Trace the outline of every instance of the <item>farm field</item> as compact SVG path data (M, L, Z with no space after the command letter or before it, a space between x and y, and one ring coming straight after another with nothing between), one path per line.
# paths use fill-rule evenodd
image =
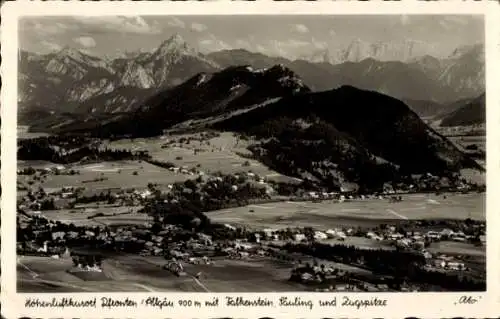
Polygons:
M108 226L120 224L135 225L143 225L148 222L152 222L152 218L148 215L137 212L140 207L126 206L122 206L120 207L101 207L98 209L82 209L62 210L44 211L43 214L46 218L64 223L72 223L77 226L90 225L88 226L106 225ZM91 219L87 218L96 214L98 212L108 215L118 214L114 216L108 216L96 217Z
M72 263L71 259L54 259L46 257L19 256L17 266L17 283L18 291L23 292L71 292L100 292L104 291L109 292L138 291L136 292L156 291L144 284L133 282L126 280L121 281L110 278L105 271L104 276L109 278L97 280L82 280L76 275L71 274L67 271L72 268Z
M427 249L432 253L437 252L444 254L457 255L466 255L473 256L481 258L486 258L486 246L476 247L467 243L447 241L444 242L434 243Z
M171 144L167 149L161 147L170 140L175 141L192 137L192 135L187 135L164 136L159 138L155 138L113 141L106 144L108 148L115 149L128 149L136 151L147 151L156 160L164 162L170 162L179 167L186 166L189 168L198 167L198 169L207 173L213 173L219 171L227 174L250 170L254 173L260 176L266 176L271 179L275 178L279 178L287 180L294 179L280 174L257 161L243 157L240 154L250 155L252 153L246 149L249 143L238 138L231 133L221 133L219 137L214 137L206 141L191 140L189 144L176 142ZM244 165L247 161L249 165Z
M58 164L52 163L48 161L38 160L29 160L31 161L18 160L17 163L17 167L18 169L22 169L30 167L37 169L42 169L56 167L60 165L61 164Z
M332 245L339 244L350 246L355 246L361 249L376 249L395 250L394 246L390 246L387 241L378 241L371 239L363 237L347 236L345 240L341 242L336 239L329 239L321 241L323 243L328 243Z
M22 125L18 125L17 128L17 138L20 139L27 139L41 137L45 136L49 136L50 134L38 132L29 132L29 126Z
M449 136L448 139L457 145L462 148L464 148L469 145L476 144L480 149L485 150L486 150L486 136Z
M179 277L161 267L167 262L161 257L113 256L106 259L103 263L103 275L107 279L93 280L83 280L74 275L67 272L72 266L71 260L58 260L45 257L18 257L18 289L23 292L38 291L41 286L49 287L42 291L53 292L141 291L210 292L243 292L300 291L304 288L299 284L288 282L291 264L279 262L269 259L243 261L239 260L217 260L214 265L198 265L184 264L187 275ZM199 280L193 277L199 272L203 273Z
M485 194L447 194L446 200L441 196L419 194L403 196L403 202L391 203L386 200L371 199L340 203L329 201L319 203L305 202L284 202L255 205L209 212L207 214L211 219L217 222L258 227L282 228L298 226L324 229L343 226L350 227L365 225L377 225L384 222L395 222L399 220L418 219L464 219L468 218L485 220Z
M78 187L82 186L95 191L97 193L108 189L119 188L123 189L130 188L146 188L148 183L169 184L188 179L190 176L175 173L163 168L141 161L121 161L117 162L104 162L85 165L74 165L70 168L80 171L80 175L49 175L43 183L43 187L47 189L66 187ZM30 177L21 175L18 180L26 182Z

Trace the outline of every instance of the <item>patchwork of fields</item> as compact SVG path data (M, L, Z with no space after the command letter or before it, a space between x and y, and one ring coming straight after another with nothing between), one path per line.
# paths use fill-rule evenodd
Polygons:
M163 257L147 257L127 255L107 256L103 263L103 273L93 277L67 271L73 267L71 259L19 256L17 261L18 273L18 288L24 292L66 292L127 291L232 292L304 291L305 287L288 281L293 264L265 257L249 260L217 259L214 265L184 265L188 276L178 277L162 268L166 261ZM467 194L449 194L438 196L431 194L415 194L403 195L403 202L390 203L388 199L369 199L341 202L331 201L315 202L277 202L226 209L205 213L212 221L260 229L265 228L312 227L318 230L340 227L370 227L385 223L397 224L402 221L420 219L467 219L486 220L486 194L471 193ZM246 158L248 142L239 139L230 133L224 133L207 141L174 142L167 148L161 148L167 142L166 138L123 140L106 143L108 148L146 151L157 161L170 162L179 167L195 168L208 174L218 171L228 174L250 170L256 174L283 181L291 181L295 179L280 174L255 161ZM40 181L31 181L33 190L41 186L47 191L64 187L86 187L86 196L114 189L146 188L149 183L164 185L197 177L164 169L143 161L116 161L77 165L70 165L66 167L79 171L78 175L60 175L50 174ZM137 212L141 207L130 206L114 207L89 205L85 208L45 211L41 213L48 219L83 226L143 225L152 222L152 217ZM485 248L462 243L444 242L429 247L429 251L450 254L466 254L483 261L486 254ZM359 237L349 237L342 243L363 248L375 248L394 249L386 243ZM58 166L52 163L41 161L18 161L18 168L32 167L45 168ZM469 139L457 138L456 143L474 143L484 145L484 139ZM338 264L334 267L354 272L362 270L350 265ZM29 184L31 177L20 175L17 180L23 184ZM485 174L468 177L484 181ZM199 280L195 277L198 272L202 274ZM93 217L102 212L105 216ZM174 136L177 141L184 136ZM338 243L335 239L326 242Z
M186 276L177 277L169 271L162 268L166 261L161 257L119 256L113 256L106 259L103 264L102 278L84 280L66 271L72 267L72 260L62 259L53 259L46 257L18 257L18 287L24 292L38 292L41 287L45 287L43 291L50 292L72 292L127 291L198 292L244 292L297 291L303 290L302 286L288 281L291 268L290 264L265 258L256 261L224 260L216 260L214 265L197 265L185 264ZM193 277L201 271L202 275L199 280Z
M468 218L485 220L485 194L448 194L445 200L442 196L422 194L403 195L403 202L391 203L387 200L370 199L339 203L330 201L325 201L320 203L304 202L284 202L255 205L210 212L206 214L214 221L258 227L283 228L295 226L310 227L323 229L342 226L355 226L369 224L377 225L383 222L413 219L464 219Z
M237 138L233 133L221 133L219 137L214 137L206 141L191 140L189 143L172 142L167 149L161 146L170 141L167 137L129 140L122 140L110 142L106 144L108 148L115 149L128 149L136 151L146 151L152 156L154 160L165 162L170 162L179 167L186 166L189 168L197 167L198 169L207 173L213 173L219 171L228 174L251 170L254 173L260 176L267 176L270 178L283 178L283 176L275 171L270 169L261 163L257 161L243 157L251 154L247 149L249 142ZM190 135L176 135L170 139L177 141L190 137Z

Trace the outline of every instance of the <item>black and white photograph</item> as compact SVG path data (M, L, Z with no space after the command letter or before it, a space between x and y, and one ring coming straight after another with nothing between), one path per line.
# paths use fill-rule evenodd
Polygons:
M76 13L65 16L24 16L18 20L16 261L17 293L110 293L115 292L236 293L313 292L375 293L384 292L486 292L486 112L485 15L464 14L304 15L178 15L80 16Z

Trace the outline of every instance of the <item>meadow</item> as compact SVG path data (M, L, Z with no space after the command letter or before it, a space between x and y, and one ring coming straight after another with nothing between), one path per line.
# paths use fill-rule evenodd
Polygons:
M115 141L105 143L106 147L113 149L129 149L135 151L148 151L154 160L165 162L170 162L179 167L185 166L189 168L197 167L198 170L208 173L222 172L226 174L236 173L244 171L250 171L262 177L267 176L272 179L275 178L283 178L283 176L259 162L248 158L251 154L247 149L249 142L240 139L232 133L221 133L220 136L201 141L196 140L192 140L188 143L184 141L181 144L180 140L186 140L195 136L191 134L168 136L164 136L157 138L126 140ZM161 148L165 143L169 143L169 148Z
M85 209L71 209L44 211L43 215L50 220L59 221L63 223L72 223L78 226L93 226L104 225L108 226L121 225L143 225L146 223L152 222L152 218L148 215L137 212L141 207L127 206L122 206L120 207L100 207L96 209L89 208ZM105 216L95 217L89 220L89 217L94 216L97 212L105 214Z
M324 201L319 203L307 202L281 202L247 206L210 212L206 213L209 218L217 222L258 227L280 228L293 227L311 227L324 230L342 226L351 227L375 225L382 223L402 221L412 219L464 219L469 218L481 220L485 220L485 194L447 194L446 200L441 196L426 194L419 194L405 195L402 202L391 203L386 199L366 199L340 203L332 201Z
M292 264L267 258L260 260L235 260L219 259L212 265L201 265L183 264L187 275L178 277L169 271L162 268L167 261L161 257L146 257L127 255L110 256L103 261L103 269L102 278L82 280L78 275L71 274L67 271L73 267L70 259L52 259L48 257L18 257L18 289L23 292L38 292L41 286L49 287L42 291L51 292L102 292L125 291L200 292L259 292L282 291L304 291L303 286L288 281ZM200 279L194 277L201 272Z
M163 168L141 161L119 161L115 162L104 162L81 165L66 166L69 168L79 171L79 175L60 175L50 174L44 181L42 186L47 189L55 189L65 187L85 187L97 193L111 189L115 189L146 188L149 183L166 184L172 184L176 182L185 180L192 176L175 173ZM22 175L17 178L21 181L25 182L31 177ZM29 164L25 162L24 165Z
M464 148L470 145L475 144L480 148L478 149L486 150L486 136L480 135L478 136L449 136L448 139L457 145L462 148Z

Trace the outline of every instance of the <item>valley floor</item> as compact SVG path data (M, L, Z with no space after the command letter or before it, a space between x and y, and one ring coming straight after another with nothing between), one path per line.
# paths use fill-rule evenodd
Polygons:
M71 259L27 256L17 256L18 292L68 292L141 291L212 292L247 292L304 291L313 289L302 284L289 281L291 271L296 265L296 261L282 260L266 256L237 259L214 256L212 265L183 263L187 275L179 277L163 268L167 260L160 256L145 256L119 254L105 257L101 273L87 275L69 272L73 267ZM393 203L386 199L359 199L342 202L329 200L319 202L305 201L286 201L257 204L206 212L211 221L258 230L267 228L280 229L295 227L309 227L323 231L335 228L373 228L383 223L393 225L412 220L464 220L468 218L481 221L486 221L486 195L478 193L458 194L407 194L402 196L402 201ZM173 142L163 138L130 141L124 140L106 143L107 148L142 150L148 151L155 160L172 163L177 167L195 168L207 174L220 171L226 174L241 172L249 172L266 178L292 182L297 179L282 175L253 160L246 158L248 143L227 132L206 141L191 140L187 143L178 141L189 136L177 136ZM85 195L89 196L110 190L119 191L126 188L139 190L146 189L150 183L158 184L160 188L176 182L196 178L187 173L176 172L142 161L118 161L73 165L66 167L80 171L78 175L49 174L43 180L34 180L28 175L18 175L18 184L36 189L42 186L47 193L59 190L64 187L86 186ZM116 207L112 205L89 204L71 209L43 210L42 215L50 220L82 226L125 225L141 227L153 221L151 217L139 212L141 207L133 204ZM466 243L446 241L430 245L428 250L436 254L464 255L471 256L480 272L485 272L485 248ZM362 237L348 236L342 244L363 249L395 249L388 243ZM321 261L336 268L364 275L370 275L369 271L353 265ZM18 168L32 167L43 169L59 166L52 163L40 161L19 161ZM312 257L302 255L299 260L314 262ZM323 243L340 244L336 239L326 239ZM18 198L24 197L27 192L19 189ZM94 216L97 211L106 216Z

